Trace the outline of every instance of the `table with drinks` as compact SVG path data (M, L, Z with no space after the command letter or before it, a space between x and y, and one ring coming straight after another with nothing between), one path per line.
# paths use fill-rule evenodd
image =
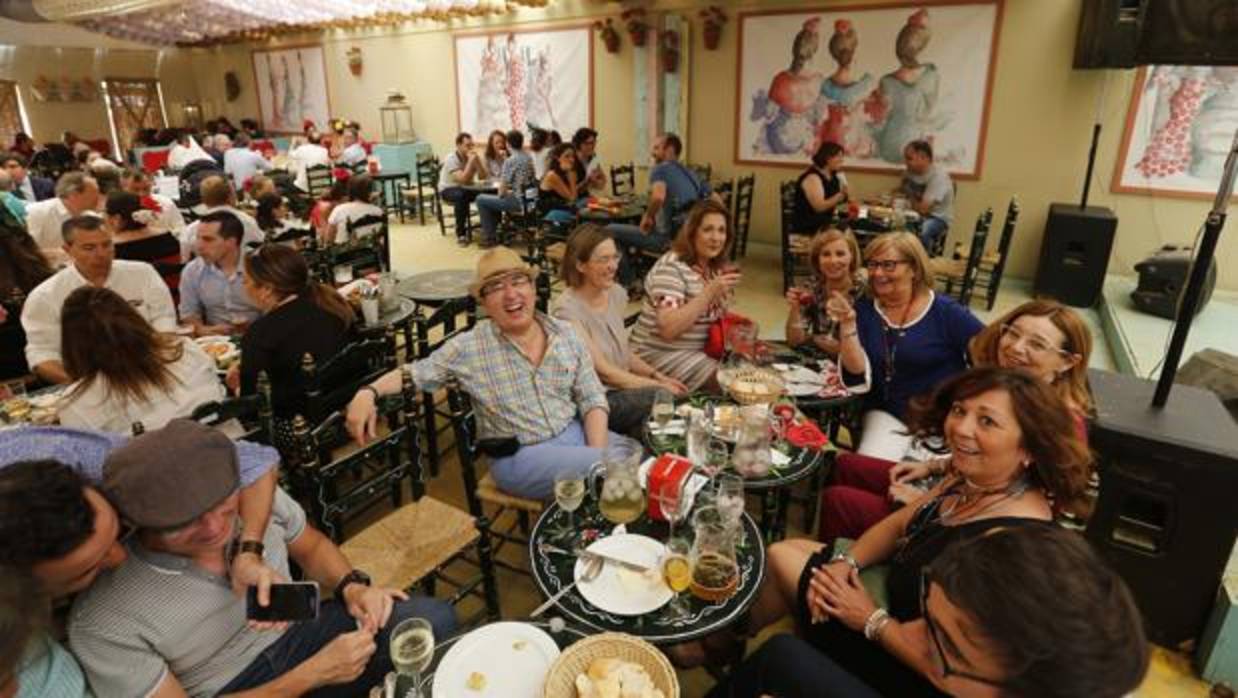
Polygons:
M535 616L553 604L567 620L598 632L623 632L656 644L672 644L699 638L726 627L740 617L754 601L765 574L765 548L760 529L744 511L742 491L723 490L684 459L668 454L643 460L643 450L635 445L608 448L589 477L564 473L555 483L555 502L544 511L531 531L529 547L533 579L549 601L534 612Z

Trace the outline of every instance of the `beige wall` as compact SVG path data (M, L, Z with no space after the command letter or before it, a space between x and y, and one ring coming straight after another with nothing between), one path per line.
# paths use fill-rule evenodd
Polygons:
M1109 183L1117 157L1134 71L1076 71L1070 67L1081 0L1005 0L983 173L980 180L959 182L955 239L965 239L978 212L991 205L1000 219L1010 196L1018 195L1023 211L1012 254L1011 274L1033 276L1049 202L1078 200L1096 107L1103 92L1102 133L1091 203L1113 207L1120 220L1110 272L1131 273L1133 264L1164 242L1189 244L1208 207L1208 202L1109 193ZM602 14L617 14L618 6L582 0L559 0L551 9L522 9L509 16L446 25L425 21L384 28L292 37L272 44L320 43L324 46L332 114L361 120L369 137L377 137L378 110L389 87L403 90L413 104L415 129L440 152L450 147L456 126L452 32L496 26L588 21ZM805 6L805 2L766 1L664 0L657 7L684 13L696 23L696 10L708 4L722 4L731 16L718 51L704 51L699 28L692 32L690 116L686 137L692 161L711 162L723 175L752 171L758 176L752 239L776 241L778 228L778 183L797 174L793 169L734 165L734 147L737 34L735 16L741 10ZM149 53L137 59L125 52L70 54L82 70L144 69L162 76L168 102L196 94L207 110L237 118L258 113L249 52L258 45L246 44L166 53L161 68ZM602 156L612 162L634 159L632 48L625 34L619 54L607 54L595 34L594 112ZM62 109L45 117L56 126L36 125L36 133L48 134L86 116L102 125L102 117ZM851 181L858 192L886 190L895 182L891 175L856 174ZM223 73L234 69L242 82L242 95L233 103L223 99ZM363 50L364 72L359 78L349 73L344 52L355 45ZM1238 234L1224 235L1217 254L1221 261L1238 258ZM1238 265L1220 265L1220 286L1238 290ZM0 78L16 66L11 55L0 61ZM26 65L24 75L38 74L38 67ZM45 61L49 56L40 53L31 60ZM113 55L123 62L113 69Z

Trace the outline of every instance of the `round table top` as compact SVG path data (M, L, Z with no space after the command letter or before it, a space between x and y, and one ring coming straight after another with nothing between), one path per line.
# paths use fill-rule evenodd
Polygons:
M403 279L396 285L398 295L420 302L443 302L470 296L469 285L473 282L475 275L474 270L458 269L445 269L414 274Z
M530 620L522 619L514 621L535 626L545 632L553 639L560 650L564 649L591 634L590 630L569 624L560 618L553 618L548 620ZM446 654L455 644L468 635L471 631L486 626L482 625L459 633L445 640L436 643L432 660L429 668L421 674L420 688L427 697L433 685L436 670Z
M706 636L726 627L741 618L755 600L766 571L766 555L762 534L754 521L745 513L742 519L742 537L736 548L740 572L739 583L735 593L726 600L718 603L706 602L686 592L680 594L689 613L679 618L666 605L655 611L638 616L620 616L595 607L574 590L557 601L558 611L570 621L599 632L623 632L639 637L653 644L674 644ZM550 504L539 518L530 535L530 555L533 579L546 599L574 581L575 557L541 552L538 543L545 540L559 545L552 531L566 525L568 515L556 504ZM587 527L610 527L610 523L602 519L592 498L587 496L583 505L574 513L577 530ZM627 526L627 532L647 535L662 541L666 539L666 525L643 516ZM688 536L690 515L676 527L676 536Z
M402 322L411 316L416 312L416 303L409 299L405 298L399 298L397 304L393 307L389 309L381 309L377 323L373 325L366 323L362 320L362 325L364 329L383 328Z

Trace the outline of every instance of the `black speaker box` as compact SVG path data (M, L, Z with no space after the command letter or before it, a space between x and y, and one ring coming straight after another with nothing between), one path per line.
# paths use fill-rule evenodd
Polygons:
M1183 293L1193 260L1192 249L1166 245L1149 257L1135 264L1134 268L1138 275L1138 286L1130 295L1135 307L1140 311L1171 320L1176 319L1180 299ZM1210 263L1195 310L1196 315L1202 311L1209 301L1215 287L1217 270L1214 257Z
M1083 208L1073 204L1052 203L1042 240L1041 253L1034 283L1035 295L1052 297L1068 305L1079 307L1091 307L1097 303L1102 290L1118 219L1109 208L1091 206Z
M1143 0L1083 0L1074 56L1073 68L1131 68L1136 66L1136 51L1140 36L1140 22Z
M1175 385L1163 410L1150 407L1155 384L1137 377L1093 370L1089 376L1098 414L1090 428L1090 444L1099 456L1100 494L1085 533L1094 547L1128 583L1145 618L1149 639L1169 647L1198 637L1208 617L1225 566L1238 533L1238 510L1233 501L1238 492L1238 426L1212 392L1191 386Z

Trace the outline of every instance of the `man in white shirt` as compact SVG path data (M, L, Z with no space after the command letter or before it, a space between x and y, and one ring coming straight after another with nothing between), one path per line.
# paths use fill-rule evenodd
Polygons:
M87 284L110 289L125 299L159 332L173 332L176 326L176 315L170 292L160 275L147 263L114 259L112 234L99 217L86 215L70 218L63 227L64 248L72 263L43 282L31 292L22 310L21 322L27 336L26 356L28 364L37 375L50 382L62 384L70 381L61 359L61 311L65 298L74 290Z
M245 133L239 133L232 145L224 154L224 170L232 179L234 186L237 191L243 190L246 183L256 174L271 169L271 164L258 152L250 149L250 139Z
M265 241L265 235L252 215L236 208L236 194L228 180L220 176L211 176L202 180L200 187L201 204L193 210L200 217L219 211L226 211L237 217L243 224L245 231L242 241L242 250L247 250L260 245ZM181 238L182 258L189 259L195 245L198 224L197 220L185 227Z
M303 137L298 136L294 138L289 152L290 168L295 174L294 184L303 191L309 192L307 170L311 167L325 165L330 167L331 161L329 150L318 143L308 141Z
M368 156L364 148L359 142L359 136L355 129L348 129L343 132L341 139L343 149L339 158L340 163L350 167L366 161Z
M98 210L100 206L100 190L96 179L81 172L68 172L61 176L56 185L54 198L27 205L27 230L40 248L60 249L64 244L60 229L66 220L89 212Z
M182 214L176 202L170 198L154 192L152 180L146 173L138 169L126 168L121 175L120 182L123 189L140 197L148 197L156 202L160 209L156 221L156 225L159 229L171 231L179 237L186 225Z
M213 157L197 143L191 135L183 133L178 137L177 141L170 150L167 165L171 171L179 171L191 162L198 160L213 162Z

